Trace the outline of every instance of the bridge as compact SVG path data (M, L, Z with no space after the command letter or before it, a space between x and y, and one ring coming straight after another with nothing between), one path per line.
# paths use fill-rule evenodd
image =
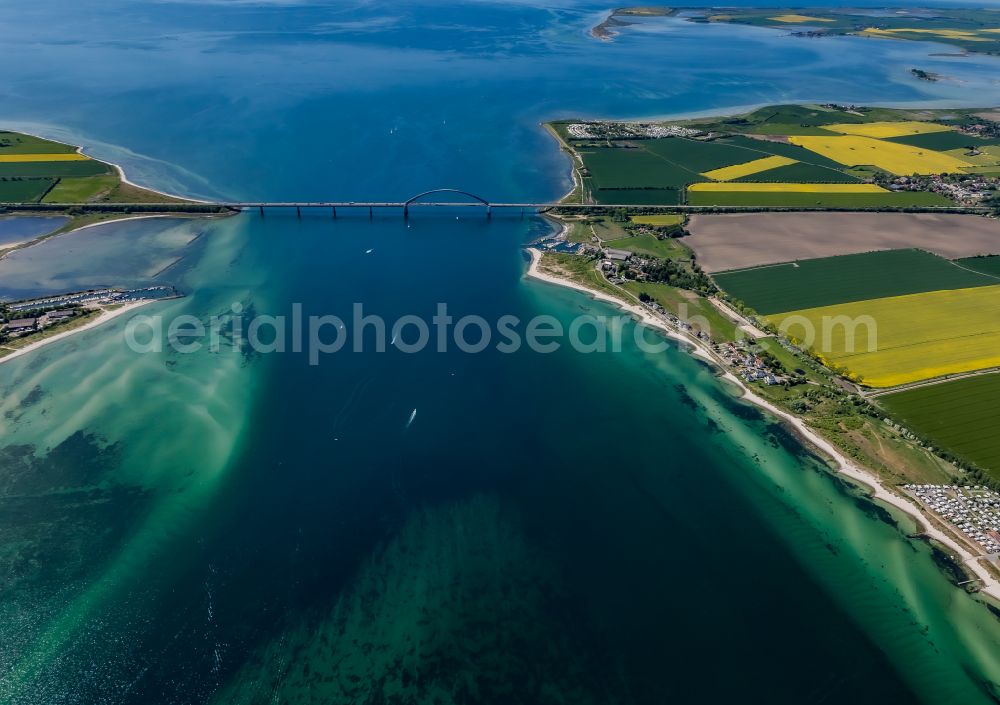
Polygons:
M0 206L15 210L61 211L73 208L106 212L137 211L165 213L175 212L200 213L228 210L240 211L255 210L263 216L266 210L294 210L300 217L303 210L329 210L335 219L341 211L367 210L369 217L373 217L376 210L398 211L407 219L413 207L445 209L462 208L483 209L488 219L496 209L527 211L542 213L555 209L584 213L623 209L677 213L719 212L804 211L849 211L866 210L853 208L761 206L708 206L649 204L607 204L548 202L492 202L468 191L452 188L437 188L420 193L403 201L325 201L321 202L273 201L202 201L123 203L0 203ZM973 213L989 213L991 208L975 206L936 206L911 207L883 207L876 210L902 212ZM451 200L425 200L429 195ZM470 200L454 200L454 196L463 196Z

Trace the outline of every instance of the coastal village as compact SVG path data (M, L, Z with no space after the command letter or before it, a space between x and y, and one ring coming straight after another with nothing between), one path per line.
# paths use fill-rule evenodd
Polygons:
M99 311L141 301L159 300L179 297L179 292L172 286L159 285L132 289L108 288L68 293L53 296L0 303L0 360L3 353L15 349L4 345L16 341L20 344L33 342L56 329L68 328L75 322Z
M753 335L725 343L713 340L709 323L684 315L684 311L673 312L651 298L640 294L637 299L640 306L674 331L710 345L720 363L747 383L756 383L766 386L772 386L790 383L791 379L762 356L759 349L754 349ZM566 242L566 230L555 236L544 238L535 244L546 250L572 253L592 259L597 273L611 285L619 287L629 281L652 281L649 272L658 258L640 255L627 250L610 247L595 234L591 236L591 244L571 244ZM639 223L630 225L629 230L636 237L666 238L663 228ZM732 319L734 323L753 331L753 326L732 310L713 299L709 299L722 315Z

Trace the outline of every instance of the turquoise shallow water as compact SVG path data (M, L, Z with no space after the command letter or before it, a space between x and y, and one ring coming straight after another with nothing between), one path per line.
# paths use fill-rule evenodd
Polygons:
M0 702L626 702L991 702L1000 678L1000 620L983 606L948 583L923 545L905 539L912 526L857 498L765 417L734 400L708 369L682 351L648 354L627 343L622 353L338 353L311 367L303 354L244 355L234 352L136 354L123 345L121 320L0 366ZM197 194L284 198L395 198L435 186L460 186L493 198L554 197L567 187L566 165L537 122L564 115L651 115L784 100L997 102L992 60L930 58L931 45L845 41L799 43L765 31L725 28L707 39L694 28L664 21L600 45L585 35L601 7L406 4L388 11L363 4L113 3L117 30L76 4L52 8L16 2L12 17L28 29L0 40L31 69L1 88L11 120L81 142L155 186ZM441 301L457 316L615 314L578 294L525 279L521 245L549 228L538 219L416 216L410 220L246 215L222 221L143 221L54 239L0 263L0 295L92 284L166 282L190 294L142 312L207 318L240 305L259 314L350 314L355 301L392 321L407 313L430 318ZM962 76L966 83L922 84L905 78L913 63Z

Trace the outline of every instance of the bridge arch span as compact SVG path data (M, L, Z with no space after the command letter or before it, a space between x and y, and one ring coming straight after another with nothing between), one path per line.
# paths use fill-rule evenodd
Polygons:
M463 195L476 201L483 205L486 209L487 218L491 216L492 207L489 201L473 193L459 189L449 188L439 188L423 192L411 197L403 203L403 214L404 218L409 217L409 210L410 206L416 203L425 196L442 193L450 193Z
M403 205L407 207L422 198L433 194L442 193L453 193L463 195L475 200L488 207L490 204L487 200L477 195L467 191L451 188L437 188L420 193L406 200Z

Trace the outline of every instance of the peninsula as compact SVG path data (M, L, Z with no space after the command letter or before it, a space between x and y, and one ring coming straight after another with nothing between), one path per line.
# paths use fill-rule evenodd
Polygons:
M1000 550L1000 445L993 431L1000 423L995 397L1000 388L1000 219L1000 127L994 110L894 110L861 106L783 104L740 115L667 122L561 121L547 125L573 159L574 185L566 203L637 203L586 215L556 210L562 232L533 243L531 274L612 301L688 343L752 401L775 412L851 477L877 489L877 496L921 519L928 536L942 541L962 565L956 574L968 589L984 586L1000 597L996 557ZM686 214L680 209L689 203L748 206L760 212ZM938 205L968 206L968 213L933 212Z
M603 21L591 29L591 36L604 41L610 41L621 31L643 18L665 16L702 24L723 23L770 28L787 31L796 36L808 38L819 38L833 36L848 36L909 41L932 41L952 46L964 53L1000 54L1000 10L993 8L972 9L962 8L893 8L871 9L843 8L724 8L645 6L619 8L611 11Z
M79 147L19 132L0 131L0 214L48 215L63 214L70 216L70 220L56 230L35 238L8 246L0 245L0 258L11 251L35 244L38 240L62 234L83 226L115 218L156 215L208 215L228 214L229 210L215 205L175 196L135 185L128 180L120 166L88 157Z

